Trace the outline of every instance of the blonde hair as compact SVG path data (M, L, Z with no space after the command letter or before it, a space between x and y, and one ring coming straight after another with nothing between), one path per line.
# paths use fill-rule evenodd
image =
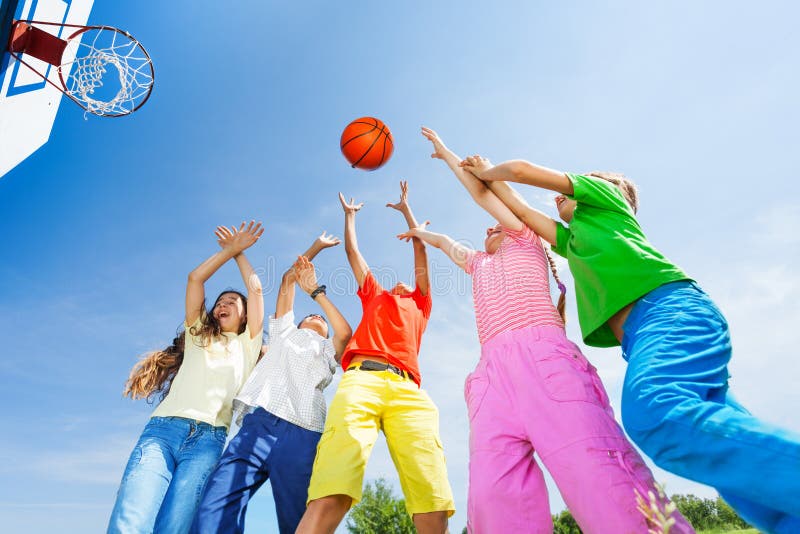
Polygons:
M548 250L547 246L543 244L542 247L550 266L551 271L559 289L559 297L556 306L556 308L563 322L566 323L565 299L566 293L566 287L563 283L558 275L555 262Z
M170 389L172 381L183 361L185 344L185 336L182 330L173 340L169 346L161 350L148 353L135 364L124 387L123 396L129 397L134 400L146 399L148 403L152 403L155 396L159 396L159 402L165 398Z
M622 174L618 173L599 171L595 171L588 173L588 175L602 179L616 186L621 192L635 214L637 213L639 204L638 197L638 191L636 185Z

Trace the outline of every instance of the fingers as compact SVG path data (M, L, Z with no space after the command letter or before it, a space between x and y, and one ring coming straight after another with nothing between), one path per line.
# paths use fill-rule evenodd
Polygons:
M343 207L346 207L346 201L344 196L340 191L339 193L339 198L341 203Z
M313 266L306 256L298 256L294 264L294 268L297 273L300 274L305 271L306 271L310 268L313 268Z
M325 245L334 246L340 244L341 240L337 237L332 234L327 234L324 230L321 235L317 239Z
M428 139L432 141L439 137L438 136L436 132L428 127L422 126L421 129L422 134Z

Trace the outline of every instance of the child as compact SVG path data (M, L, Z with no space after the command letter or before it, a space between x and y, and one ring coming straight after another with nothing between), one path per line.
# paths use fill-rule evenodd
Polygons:
M416 286L413 290L400 282L389 292L379 285L358 249L355 228L355 214L364 205L346 201L340 193L340 200L345 213L345 246L348 259L359 287L358 294L362 301L363 317L342 357L342 366L345 372L332 402L314 465L308 496L308 508L297 530L298 534L317 533L333 533L351 506L360 500L365 467L379 430L384 432L390 453L398 471L408 510L418 531L423 534L444 534L447 530L447 518L454 513L454 503L447 477L444 455L438 431L438 410L426 393L418 387L421 380L418 364L419 347L431 310L427 258L424 243L414 239ZM401 183L401 202L387 205L401 211L411 229L417 225L407 201L407 183Z
M219 227L215 233L222 250L210 257L189 274L186 292L184 336L165 351L152 354L134 368L125 390L134 398L148 398L161 390L164 398L152 415L130 457L124 473L108 528L108 533L153 532L188 533L207 478L219 459L226 437L226 430L230 423L232 399L256 363L262 343L263 307L260 282L243 252L258 240L263 232L262 225L251 222L246 227L243 222L239 229ZM204 309L204 283L230 258L235 259L247 289L247 297L235 291L225 291L218 296L210 311ZM158 374L158 362L164 360L176 371ZM157 376L154 381L146 376L154 370Z
M243 418L239 432L232 438L210 478L193 525L193 532L219 533L244 533L245 515L249 500L266 480L270 479L281 534L293 534L305 510L309 482L317 446L324 426L326 409L323 391L331 382L340 356L351 335L351 329L345 318L327 297L324 286L318 285L313 265L309 262L322 250L339 244L339 240L323 233L283 276L274 317L269 322L269 348L234 401L235 419ZM321 315L311 314L295 325L293 309L296 281L314 300L330 318L335 334L331 342L326 321Z
M698 285L650 244L635 217L638 204L635 186L622 176L599 172L586 175L567 174L521 161L510 161L493 167L486 159L476 155L462 162L462 166L484 181L528 225L553 245L553 250L567 258L575 281L580 323L585 343L600 347L620 345L628 367L623 385L622 420L629 435L659 466L680 475L712 486L748 521L766 532L800 533L800 436L760 421L730 398L727 365L732 353L727 323L718 308ZM569 228L528 207L504 181L513 181L561 192L556 199L558 213Z
M467 377L465 392L470 420L470 449L468 511L468 526L471 533L518 532L551 534L553 526L543 474L532 454L536 452L555 480L570 511L584 532L636 533L649 531L645 518L637 509L636 492L644 496L656 490L652 475L616 422L600 378L577 346L566 338L562 316L551 302L548 275L549 257L538 236L523 224L483 183L459 166L460 158L447 148L434 131L423 127L422 134L434 144L432 157L444 160L476 202L499 222L486 230L485 252L477 252L453 241L447 236L416 228L398 236L404 240L414 236L440 249L472 277L475 311L482 356L476 370ZM694 531L677 513L673 533ZM560 287L553 261L549 263Z

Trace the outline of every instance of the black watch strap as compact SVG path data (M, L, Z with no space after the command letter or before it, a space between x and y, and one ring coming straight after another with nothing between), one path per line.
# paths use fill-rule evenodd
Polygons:
M315 290L310 293L310 297L313 299L317 299L315 298L320 294L326 294L326 286L324 285L319 285Z

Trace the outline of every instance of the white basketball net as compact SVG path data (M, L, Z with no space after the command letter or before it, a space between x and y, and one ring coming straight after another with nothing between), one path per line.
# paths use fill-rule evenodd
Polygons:
M69 40L59 69L62 74L62 80L66 93L89 112L97 115L110 116L126 115L138 108L148 97L152 89L154 81L152 63L146 52L136 39L121 30L109 27L95 27L81 33Z

